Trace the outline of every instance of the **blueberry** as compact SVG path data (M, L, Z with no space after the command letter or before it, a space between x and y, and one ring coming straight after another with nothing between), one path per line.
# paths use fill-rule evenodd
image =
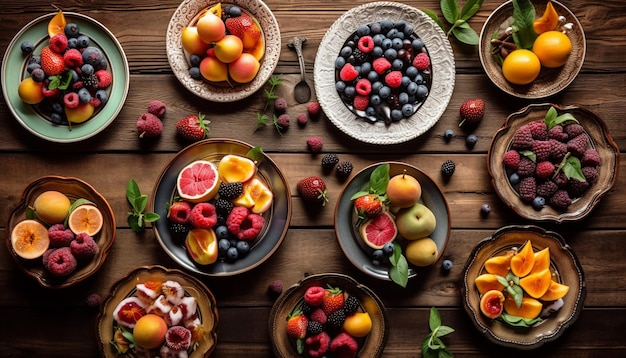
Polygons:
M190 67L189 72L190 77L194 79L201 79L202 77L199 67L195 66L194 67Z
M78 42L77 38L68 38L68 48L72 49L76 49L78 46Z
M55 113L61 114L64 113L64 107L62 103L58 102L54 102L51 107L52 112Z
M401 59L397 58L392 61L392 69L395 70L402 70L404 63Z
M88 76L94 74L95 70L93 65L88 63L84 63L81 68L81 72L83 76Z
M388 61L392 61L397 58L397 52L395 49L391 48L384 50L384 56Z
M415 79L419 73L419 71L416 67L412 66L409 66L405 71L405 75L410 78L410 79L415 80Z
M224 225L217 225L219 226L215 227L215 233L218 240L224 239L228 239L230 234L229 233L228 228Z
M238 17L242 15L242 9L237 6L231 6L229 10L229 15L232 17Z
M374 45L377 46L381 46L383 41L385 38L385 36L381 34L377 34L373 36Z
M403 43L402 39L395 37L392 41L392 48L396 50L399 50L403 48Z
M372 256L373 260L379 260L379 261L383 259L384 258L384 254L383 250L379 249L372 251Z
M414 82L410 82L407 86L406 88L407 94L412 95L416 95L418 90L418 84L417 84Z
M335 86L338 93L343 93L345 90L346 86L345 82L341 81L339 81L335 83Z
M363 62L365 63L361 64L360 71L361 75L365 77L366 76L372 71L372 66L370 62Z
M375 46L373 50L372 51L372 56L377 57L382 57L384 51L382 47L383 46Z
M545 198L541 197L542 196L537 196L532 200L531 205L536 211L540 211L545 205Z
M382 82L378 81L374 81L373 83L372 81L372 86L371 86L373 94L378 94L381 88L384 86Z
M352 55L353 50L352 48L348 46L344 46L341 50L340 52L340 56L347 59L350 55Z
M412 25L408 25L408 23L403 30L403 32L407 37L412 35L414 29Z
M376 116L377 111L376 110L374 107L370 106L368 106L365 111L366 115L372 117Z
M108 101L108 95L105 89L100 89L96 91L95 96L96 98L100 100L102 106L103 105Z
M370 25L370 29L371 33L376 34L380 33L381 29L381 24L379 22L375 22Z
M385 38L382 43L380 47L384 50L386 50L392 48L393 44L392 40L388 38Z
M88 89L83 87L78 92L79 101L82 103L87 103L91 101L91 95Z
M410 83L413 83L409 77L407 76L403 76L401 81L401 85L403 88L407 88Z
M394 39L396 36L398 32L398 30L394 28L393 28L387 32L386 36L390 39Z
M399 92L398 99L399 103L403 105L408 103L409 97L408 93L402 92L400 94Z
M79 73L75 71L77 70L71 69L70 68L69 73L70 73L72 77L71 79L71 83L74 83L78 81L80 76L77 74Z
M58 113L51 113L50 118L52 122L52 123L57 124L61 124L63 119L62 115Z
M381 29L381 31L389 31L394 26L393 22L389 19L384 19L380 21Z
M444 138L446 141L450 141L452 138L454 134L452 130L450 129L446 129L444 132Z
M412 41L412 46L415 51L413 52L416 54L422 51L422 50L424 46L423 42L421 39L417 38Z
M220 254L222 255L226 255L227 253L227 252L231 246L229 240L225 239L220 239L218 242L218 249Z
M404 117L410 117L413 113L413 105L409 103L402 105L401 111Z
M475 134L471 134L466 137L466 143L469 148L473 148L477 142L478 139L476 135Z
M64 31L65 35L69 38L75 38L79 36L80 35L80 31L79 26L75 23L67 23L65 27L64 26Z
M393 242L387 242L383 247L382 249L383 253L386 257L390 257L394 253L395 249Z
M33 63L40 64L41 57L39 56L41 55L32 55L29 60L28 62L29 64Z
M376 71L372 70L367 75L367 79L372 83L373 83L379 80L379 75Z
M237 260L237 259L239 256L239 252L236 247L237 246L231 246L227 251L227 256L229 260Z
M81 35L77 37L77 48L86 48L89 46L90 42L90 40L88 36L84 35Z
M509 177L509 182L513 185L515 185L519 183L520 181L520 175L519 177L518 173L512 173Z
M33 52L34 50L34 45L32 42L28 41L25 41L21 43L20 48L23 54L27 55Z
M191 66L196 67L197 67L200 65L201 61L202 60L200 56L193 54L189 58Z
M41 66L40 64L35 62L32 62L27 65L27 71L28 73L32 73L33 70L39 68L41 68Z
M236 247L237 250L240 255L244 255L249 252L250 246L249 248L249 243L246 241L240 240L242 241L238 241Z
M451 270L453 266L453 262L451 260L447 259L442 262L442 268L447 271Z
M404 116L402 111L400 110L395 109L393 110L392 110L390 115L392 120L393 121L397 121L401 120Z
M357 32L356 30L357 35L362 37L363 36L369 35L370 31L371 31L369 26L365 25L361 25L357 28Z
M388 98L391 94L391 90L390 87L386 86L384 86L380 88L379 92L379 96L384 99Z
M382 101L379 95L374 95L370 96L370 103L373 105L379 105L383 102Z
M489 204L482 204L480 209L481 215L485 216L489 214L491 210L491 208Z
M40 68L36 68L32 70L31 75L31 76L35 82L43 82L45 79L45 72Z
M428 88L424 85L418 85L417 90L418 91L414 94L419 98L422 99L426 97L428 94Z
M354 86L347 86L344 90L344 95L349 98L354 98L355 94L356 94L356 90Z
M340 69L344 66L346 62L345 58L341 57L337 57L335 61L335 68L339 70Z

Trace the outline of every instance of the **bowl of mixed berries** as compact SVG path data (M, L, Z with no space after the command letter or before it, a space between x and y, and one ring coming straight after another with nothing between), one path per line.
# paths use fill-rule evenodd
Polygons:
M270 314L269 326L274 354L278 357L322 357L326 356L347 357L381 357L388 335L388 321L384 306L381 301L373 291L347 275L334 273L311 275L290 287L277 299Z
M2 82L3 92L10 110L21 125L33 134L50 141L59 142L74 142L86 139L102 131L114 120L121 109L127 95L129 83L128 65L123 49L112 33L97 21L84 15L60 10L56 13L45 15L34 20L27 25L14 37L5 54L2 67Z
M392 144L408 141L422 134L435 124L447 106L454 86L454 58L449 42L437 24L423 12L408 5L388 2L374 2L357 7L345 13L329 28L320 45L315 63L314 75L319 102L331 121L349 135L365 142L376 144Z
M493 137L488 154L488 169L496 192L504 202L522 217L533 220L561 222L579 220L589 215L599 201L613 186L617 180L619 149L608 132L606 125L600 118L587 109L576 106L561 106L553 104L534 104L510 115Z

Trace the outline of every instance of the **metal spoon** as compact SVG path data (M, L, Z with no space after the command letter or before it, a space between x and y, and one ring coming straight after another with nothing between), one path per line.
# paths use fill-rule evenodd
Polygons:
M302 47L303 43L307 41L307 37L302 37L296 36L291 39L288 44L289 48L295 49L298 58L301 76L300 81L296 85L294 89L294 96L297 102L302 104L308 102L311 97L311 89L306 81L305 74L305 68L304 59L302 53Z

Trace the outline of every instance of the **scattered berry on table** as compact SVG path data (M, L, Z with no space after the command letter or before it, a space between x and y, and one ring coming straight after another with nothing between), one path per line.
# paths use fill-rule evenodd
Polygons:
M319 102L315 101L307 103L307 112L311 119L318 118L321 113L321 108Z
M461 120L458 126L463 126L464 123L471 124L475 124L479 122L483 118L485 110L485 103L483 99L478 98L474 99L470 99L463 102L460 108L460 112Z
M482 216L486 216L491 212L491 208L490 205L485 203L486 204L482 204L480 210Z
M91 307L98 307L100 303L101 299L99 294L95 293L91 293L93 294L88 295L86 299L86 304Z
M443 136L446 141L450 141L452 138L454 134L453 130L449 129L446 129Z
M353 164L349 161L344 161L339 163L338 163L336 168L337 174L340 180L344 180L347 179L350 175L353 169Z
M136 127L140 138L149 137L156 137L160 135L163 129L163 125L160 119L154 115L149 113L141 114L136 123Z
M281 97L278 97L274 102L274 111L275 109L276 113L281 114L286 112L288 107L288 104L285 98Z
M322 149L323 144L323 140L321 136L312 136L307 139L307 145L310 152L316 153L320 152Z
M447 160L442 164L441 168L441 172L445 177L449 177L452 176L455 171L455 163L451 160Z
M314 176L310 176L301 180L297 184L297 189L303 200L307 202L320 205L325 206L328 201L327 192L327 188L325 182L320 177Z
M474 147L477 142L478 138L475 134L471 134L466 137L466 144L470 149Z
M447 271L451 270L453 267L453 262L451 260L447 259L442 262L442 268Z
M153 100L149 102L147 109L148 113L150 113L160 118L165 114L166 110L166 104L159 100Z
M269 291L275 295L279 295L282 293L283 289L283 284L282 280L276 279L271 282L269 286Z
M545 198L540 196L537 196L532 200L531 205L536 211L540 211L545 205L546 203Z
M323 156L323 157L321 161L321 165L323 170L327 172L333 169L339 162L339 157L334 153L328 153Z
M304 128L306 125L308 121L308 118L306 114L304 113L299 113L296 117L297 124L300 128Z
M178 120L175 125L178 134L183 138L189 141L193 141L193 142L201 140L208 136L209 129L208 125L211 124L209 120L204 119L204 114L200 113L197 115L190 115Z
M282 132L286 131L289 127L290 123L290 118L288 114L286 113L282 113L276 120L276 124L280 131Z

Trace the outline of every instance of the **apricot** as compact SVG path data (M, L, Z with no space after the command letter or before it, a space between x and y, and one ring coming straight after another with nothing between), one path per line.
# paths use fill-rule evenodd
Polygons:
M50 225L63 222L67 216L71 204L69 198L64 194L58 191L50 190L51 191L46 191L37 196L33 204L33 208L38 218Z
M237 198L233 199L233 205L249 207L252 213L259 214L263 213L270 208L273 201L273 193L262 181L256 178L252 178L243 184L243 193Z
M258 40L254 47L250 49L244 50L246 53L250 53L252 55L259 61L263 58L265 51L265 41L262 35Z
M72 123L80 123L84 122L92 116L96 108L89 102L85 103L81 103L75 108L65 107L65 111L68 121Z
M557 27L558 23L558 18L559 16L551 2L552 1L547 1L546 8L542 16L536 19L533 24L533 29L536 34L541 34L545 32L553 30Z
M555 281L551 281L550 285L548 289L544 294L544 295L539 298L542 301L553 301L563 297L567 294L569 290L569 286L559 283Z
M493 274L498 275L503 277L506 276L510 268L510 263L512 258L515 253L513 250L508 250L502 255L494 256L486 260L484 265L487 272Z
M504 302L504 311L513 316L520 317L528 319L533 319L539 316L542 310L543 306L541 302L533 298L527 296L523 296L521 304L518 308L513 297L508 294Z
M205 42L199 37L197 27L183 27L181 35L182 45L185 50L190 54L194 54L200 56L204 55L209 47L209 44Z
M496 275L488 273L484 274L478 276L475 280L475 284L478 290L481 294L491 290L495 290L502 291L504 287L498 280Z
M534 253L531 242L529 239L520 250L511 258L510 267L512 273L519 277L523 277L529 274L532 269L534 265L535 259Z
M221 40L226 34L226 30L225 25L221 18L217 16L210 12L206 12L202 17L200 17L196 25L198 33L203 42L210 43L208 44Z
M401 174L396 175L390 179L387 185L386 192L389 201L391 205L400 208L405 208L410 207L419 201L422 192L420 184L416 178L406 173L406 170Z
M43 89L43 82L38 82L34 81L32 77L28 77L22 80L18 86L18 94L20 98L24 103L31 104L35 104L39 103L44 100Z
M239 57L229 64L228 68L230 77L236 82L241 83L247 83L252 81L255 77L259 70L260 66L259 61L251 54L247 53L242 53Z
M535 258L535 262L533 267L530 272L530 274L542 271L546 269L549 269L550 265L550 258L549 247L547 247L535 253L534 254Z
M520 287L530 296L534 298L538 298L544 295L550 286L551 282L551 274L549 269L543 269L545 270L530 274L522 278L520 278L519 283Z
M199 67L202 77L209 81L214 82L220 82L228 80L228 69L226 64L220 61L216 57L206 56L201 62Z
M505 300L504 294L498 290L490 290L481 295L480 306L480 310L485 316L489 318L494 319L500 316L503 311L503 304Z
M188 253L193 260L195 262L202 265L208 265L216 262L218 255L218 246L216 236L212 229L191 229L186 237L185 244Z
M239 182L245 182L253 177L257 170L255 163L251 159L241 156L232 154L228 154L221 159L218 165L218 172L222 181L226 183Z
M223 38L216 42L213 48L217 59L224 63L230 63L238 59L241 55L243 51L243 43L240 38L234 35L225 35Z
M152 349L159 347L164 342L166 333L168 328L167 324L163 318L155 314L146 314L137 321L133 329L133 336L135 344L141 348Z

